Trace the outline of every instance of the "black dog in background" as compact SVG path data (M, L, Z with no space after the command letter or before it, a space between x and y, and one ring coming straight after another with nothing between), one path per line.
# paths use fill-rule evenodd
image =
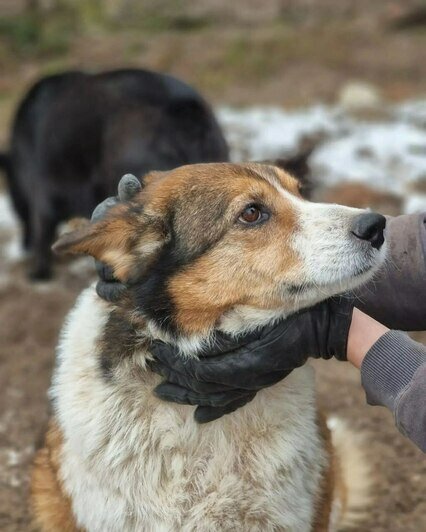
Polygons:
M32 253L31 278L45 279L51 276L51 246L59 222L78 216L89 217L95 206L108 196L115 195L119 178L126 173L132 173L139 177L152 170L167 170L184 164L227 161L229 157L227 145L210 107L194 89L170 76L143 70L117 70L93 75L81 72L68 72L41 79L30 90L18 108L13 127L9 154L0 155L0 164L5 171L13 204L23 226L23 246Z

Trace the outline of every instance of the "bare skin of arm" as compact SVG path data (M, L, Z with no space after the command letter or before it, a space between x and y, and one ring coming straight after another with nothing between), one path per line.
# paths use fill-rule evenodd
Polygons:
M357 368L360 369L363 361L367 353L380 337L390 330L389 329L377 321L358 309L354 308L351 325L349 330L347 354L348 361Z

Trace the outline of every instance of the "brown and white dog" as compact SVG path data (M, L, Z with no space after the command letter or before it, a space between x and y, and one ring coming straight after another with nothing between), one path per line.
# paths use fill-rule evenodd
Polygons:
M192 407L162 402L151 392L161 379L147 368L150 340L161 339L179 345L183 356L195 356L206 344L214 329L236 334L258 327L367 281L384 260L384 246L374 246L351 233L352 222L365 211L335 205L313 204L300 198L297 181L278 168L257 164L200 164L147 175L143 191L132 202L115 207L108 218L82 231L64 236L56 246L59 251L89 254L113 266L116 277L130 285L130 298L115 306L98 299L93 285L81 294L63 329L51 393L54 412L44 448L36 456L32 482L32 498L36 521L42 530L63 532L81 530L93 532L142 531L287 531L332 530L341 524L364 486L358 479L363 464L354 448L350 450L351 463L339 462L340 445L334 446L316 410L313 370L308 366L293 371L284 381L259 392L253 401L231 414L206 425L195 424Z

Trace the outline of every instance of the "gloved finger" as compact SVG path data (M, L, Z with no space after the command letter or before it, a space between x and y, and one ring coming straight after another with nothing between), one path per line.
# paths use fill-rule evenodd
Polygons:
M249 393L239 398L234 401L223 407L199 406L196 409L194 413L194 418L197 423L201 424L210 422L220 418L224 415L229 414L240 408L245 405L249 402L255 397L256 393Z
M119 201L117 197L107 197L104 201L97 205L92 214L91 221L93 222L97 222L103 219L108 211L113 207L118 204Z
M207 394L227 391L236 388L218 383L201 382L194 378L189 373L180 373L177 371L172 369L168 366L157 360L147 362L151 370L165 378L169 382L183 387L198 393Z
M214 382L205 382L199 381L187 373L182 374L157 360L147 362L150 369L162 376L169 382L173 383L201 394L222 392L233 389L237 387L242 390L251 391L256 391L273 385L285 378L292 371L288 370L276 371L262 374L260 372L255 375L252 382L244 381L240 380L239 375L235 375L233 386Z
M154 390L155 395L161 399L170 402L174 402L180 404L207 406L225 406L239 399L243 396L247 395L248 392L239 389L209 394L204 394L191 391L178 385L167 382L163 382L157 386Z
M104 201L97 205L92 214L91 221L96 222L102 220L110 209L122 201L127 201L133 198L142 188L140 181L132 174L125 174L120 180L118 187L118 196L107 197Z
M118 195L119 201L128 201L132 199L137 193L141 191L142 186L139 180L132 174L125 174L120 180L118 186Z
M264 372L263 367L263 361L251 351L227 353L213 357L203 357L199 359L191 358L193 359L184 358L174 346L160 341L153 341L150 346L150 350L156 359L176 373L189 375L197 381L228 385L234 387L235 378L238 376L240 382L246 383L248 378L252 379L254 375Z
M217 332L212 336L206 349L201 351L200 356L205 357L210 357L225 353L229 353L253 342L259 340L260 334L260 330L255 330L257 331L247 333L242 335L234 336L228 334L220 331Z
M108 265L102 262L95 260L95 265L98 276L102 281L109 282L117 282L116 278L114 276L112 268Z
M126 286L119 282L109 282L99 281L96 285L96 291L99 296L100 297L108 302L115 303L119 301L127 290Z
M244 384L239 382L234 384L245 390L259 391L260 390L271 386L279 382L285 378L291 373L292 369L288 369L284 370L280 370L267 373L254 375L252 380L246 381Z
M174 371L184 374L188 374L195 378L197 376L198 380L205 380L201 376L203 372L203 366L209 364L216 364L217 361L220 365L224 360L226 365L227 360L232 359L234 351L219 351L220 354L216 355L216 356L209 350L208 354L202 354L200 358L187 358L183 357L178 349L174 345L158 340L153 340L150 345L150 350L155 358ZM200 374L198 377L197 375L200 370ZM220 382L214 380L211 382Z
M207 358L194 362L192 368L194 377L198 380L204 382L216 382L224 385L235 386L238 381L238 387L245 389L256 389L269 385L270 379L280 372L284 375L289 373L294 369L301 366L306 359L299 357L294 357L291 353L287 357L283 346L267 348L251 348L249 346L241 348L232 354L219 355L213 358ZM264 382L261 378L262 375L267 376Z

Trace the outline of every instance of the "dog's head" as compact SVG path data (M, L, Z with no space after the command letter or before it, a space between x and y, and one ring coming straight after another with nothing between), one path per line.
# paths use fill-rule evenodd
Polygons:
M244 307L283 313L289 313L366 282L382 262L384 257L383 234L385 219L380 215L342 206L311 203L300 198L297 180L278 168L259 164L223 164L185 165L170 172L154 172L146 177L144 190L130 202L114 208L106 219L80 232L65 235L55 246L56 251L89 254L111 266L117 278L129 285L136 309L166 332L176 335L201 335L207 333L232 309Z

